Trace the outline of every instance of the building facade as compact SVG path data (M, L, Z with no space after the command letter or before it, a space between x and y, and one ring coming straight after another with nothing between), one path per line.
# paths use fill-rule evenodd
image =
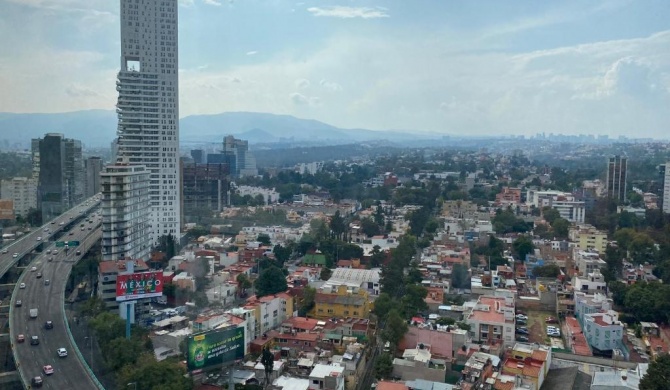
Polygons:
M144 166L121 164L115 164L106 167L100 176L102 196L101 206L102 210L102 249L103 261L130 259L137 259L148 260L151 248L151 243L149 239L150 222L149 205L149 187L150 173Z
M466 318L465 322L471 326L470 333L472 340L478 342L482 342L486 344L502 344L507 346L515 344L515 315L514 298L510 297L504 297L482 296Z
M85 197L87 198L91 197L100 192L100 173L103 167L102 160L100 157L90 157L85 160Z
M343 285L324 287L317 291L315 298L314 317L321 319L351 317L364 318L368 318L372 307L367 290L363 288Z
M586 315L610 310L612 307L612 299L608 298L602 293L589 294L581 291L574 291L575 316L581 320Z
M627 157L618 155L608 157L606 188L607 197L622 201L626 201L626 194L627 186L626 182L627 176Z
M231 172L235 177L254 176L258 174L256 165L256 161L252 153L248 149L248 141L234 138L232 135L227 135L223 141L223 153L230 166Z
M606 250L608 241L606 232L598 230L594 227L590 225L579 225L576 227L570 229L569 236L570 240L575 243L577 248L583 251L592 251L594 250L601 254L604 254Z
M118 158L126 158L130 164L145 166L150 175L149 181L150 215L151 219L149 232L151 245L156 244L161 236L171 234L177 237L180 233L180 208L179 123L178 46L178 0L145 0L141 2L130 0L120 0L121 35L121 68L117 77L117 90L119 94L117 103L118 123Z
M228 203L229 192L230 188L230 172L228 164L214 164L182 163L182 190L183 212L185 217L190 217L203 210L211 212L221 212Z
M104 261L99 263L98 272L98 288L97 292L98 296L105 304L109 310L119 310L119 302L116 301L116 284L117 276L128 272L128 263L125 261ZM148 314L150 305L150 299L144 299L135 301L139 304L135 304L135 319ZM132 272L144 272L149 271L147 264L141 260L134 260L132 267Z
M599 352L605 353L621 347L623 336L623 323L618 320L618 313L612 310L608 310L607 312L599 313L585 314L583 321L583 332L589 345L594 349L594 353Z
M2 181L0 192L0 198L5 199L12 200L14 213L17 216L26 217L30 209L37 209L37 188L36 181L32 178L20 177L16 177L11 179Z

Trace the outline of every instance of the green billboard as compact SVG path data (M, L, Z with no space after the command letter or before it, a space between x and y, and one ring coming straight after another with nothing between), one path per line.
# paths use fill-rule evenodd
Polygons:
M188 353L187 362L189 371L199 370L241 359L244 357L245 343L244 328L229 328L221 330L214 330L203 333L192 335L188 337Z

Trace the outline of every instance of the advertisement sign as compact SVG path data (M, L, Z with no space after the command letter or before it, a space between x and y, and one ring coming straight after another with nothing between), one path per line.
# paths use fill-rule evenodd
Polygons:
M0 220L14 220L15 218L14 211L14 207L13 200L1 199L0 200Z
M120 302L129 300L133 300L145 298L149 298L162 296L163 290L163 271L154 271L152 272L145 272L129 274L118 274L116 282L116 301Z
M244 358L244 345L245 341L244 332L244 328L231 328L222 330L216 330L189 336L187 345L188 347L188 353L187 362L189 371L200 370L209 367L227 363Z

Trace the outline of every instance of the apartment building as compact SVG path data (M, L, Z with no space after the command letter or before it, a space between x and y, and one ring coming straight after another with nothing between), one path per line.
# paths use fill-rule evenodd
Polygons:
M608 242L606 232L598 230L594 227L590 225L578 225L570 229L569 234L569 239L575 243L576 248L583 251L596 251L601 254L604 254L606 250Z
M373 305L367 290L354 285L349 286L341 284L336 286L324 286L317 291L315 298L314 317L321 319L351 317L368 318Z
M480 296L475 306L464 321L471 326L470 335L473 341L489 344L494 344L513 345L515 338L515 316L514 297L508 297Z
M514 376L518 379L519 388L534 390L539 390L542 386L551 366L552 357L551 348L543 345L522 343L516 343L510 352L508 352L502 367L502 374Z
M604 277L599 270L595 270L584 277L579 276L575 276L572 281L574 290L584 292L605 292L607 288L607 285Z
M254 332L254 338L259 337L273 329L278 328L286 319L295 315L294 310L294 301L293 297L286 293L280 293L278 294L265 296L260 298L253 296L249 298L244 306L245 310L253 311L256 325Z
M606 262L600 258L600 254L596 252L590 251L586 251L575 249L573 252L574 263L577 267L579 271L579 276L587 277L589 273L592 273L596 271L600 271L606 264Z
M8 180L2 180L0 191L0 199L13 200L13 207L14 215L26 217L30 209L37 209L37 183L33 178L21 177L16 177Z
M618 312L611 310L607 310L606 312L585 314L582 323L583 328L583 333L588 343L594 351L594 355L597 351L602 354L611 354L611 350L622 348L623 331L624 327L622 322L618 318Z
M575 291L574 294L575 316L580 319L583 319L585 315L607 311L612 309L613 303L612 299L606 297L603 292L599 292L591 294L579 291Z
M99 263L98 272L98 296L105 304L108 309L113 311L119 309L119 304L116 300L116 285L117 275L129 272L127 261L103 261ZM150 299L143 299L135 302L139 303L135 305L135 314L148 313L149 307ZM149 271L149 268L144 260L139 259L132 261L132 272L144 272Z

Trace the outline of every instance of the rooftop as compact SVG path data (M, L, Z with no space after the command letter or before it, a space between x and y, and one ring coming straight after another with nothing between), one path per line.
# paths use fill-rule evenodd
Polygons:
M344 367L335 365L316 364L310 374L310 378L324 378L328 376L338 376L342 375L344 371Z

